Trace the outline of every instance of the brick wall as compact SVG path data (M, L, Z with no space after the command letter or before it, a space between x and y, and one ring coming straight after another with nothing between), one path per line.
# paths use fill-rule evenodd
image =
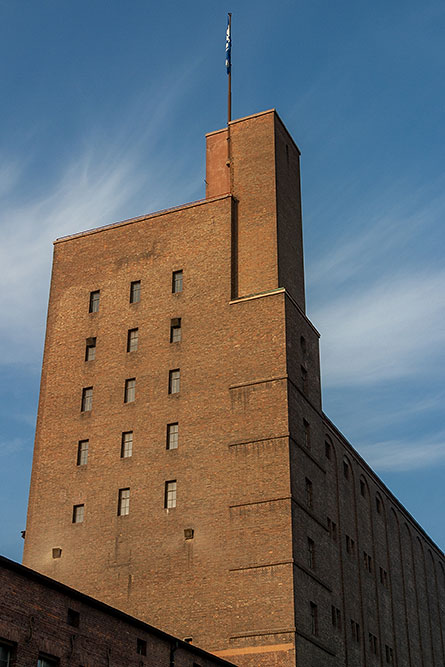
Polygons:
M232 122L228 129L207 135L207 200L59 240L55 249L24 559L25 564L181 637L193 637L194 643L247 667L385 664L387 654L397 665L443 665L444 595L444 561L442 555L322 413L318 334L305 315L298 150L274 110ZM164 508L164 488L167 480L177 481L177 507ZM179 447L166 450L166 426L179 423ZM121 434L133 431L133 456L121 459ZM130 488L130 513L118 516L118 491ZM77 442L89 438L88 464L76 466ZM93 410L80 413L81 390L93 386ZM180 393L168 394L168 372L180 368ZM124 382L136 378L136 401L124 405ZM182 342L170 343L171 318L181 318ZM138 351L126 352L127 330L139 328ZM96 337L96 360L85 362L85 344L88 337ZM172 294L172 271L183 270L183 291ZM141 302L129 303L130 282L141 281ZM99 312L88 313L90 291L100 290ZM73 505L85 504L84 522L72 524ZM375 493L379 492L383 509L376 514ZM52 548L62 548L61 558L53 558ZM184 536L187 529L194 531L192 540ZM350 476L345 484L344 463Z
M99 602L4 558L0 558L0 584L2 592L2 603L0 607L0 645L11 647L13 667L35 667L40 654L51 656L60 667L67 665L82 665L86 667L194 667L231 666L229 662L219 659Z

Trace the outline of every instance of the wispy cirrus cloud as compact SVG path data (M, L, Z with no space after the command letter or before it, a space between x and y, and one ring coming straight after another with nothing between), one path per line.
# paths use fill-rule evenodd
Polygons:
M324 383L328 386L363 385L436 373L438 357L445 348L445 271L437 271L398 276L389 280L380 280L377 284L365 286L351 293L341 293L338 298L316 310L312 316L318 328L328 333L322 341L322 356Z
M30 155L3 156L0 172L0 199L2 243L0 247L0 262L4 278L0 298L0 364L36 362L43 342L43 330L50 273L53 240L64 235L106 224L181 203L181 197L194 196L201 182L198 167L190 169L189 158L185 150L183 160L173 160L163 146L162 138L168 133L173 111L188 86L185 72L179 83L164 83L148 103L147 98L134 100L123 123L107 129L91 126L79 140L77 148L58 176L46 184L40 193L29 195L26 188L26 169Z
M361 453L372 467L378 471L396 471L403 472L415 469L424 468L439 464L445 463L445 432L441 432L432 438L413 441L401 440L393 440L377 442L371 445L365 445L360 448Z

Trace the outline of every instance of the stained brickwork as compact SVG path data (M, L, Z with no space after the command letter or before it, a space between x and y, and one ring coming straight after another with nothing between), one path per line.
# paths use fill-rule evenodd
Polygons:
M432 667L444 665L445 598L444 557L322 412L317 331L305 315L298 149L274 110L230 123L229 128L207 135L207 200L57 240L55 250L24 560L26 564L180 637L192 636L195 643L244 667L304 667L387 664ZM118 497L121 489L130 489L129 514L118 516ZM178 423L178 448L166 449L166 428ZM88 463L76 466L78 442L89 439ZM133 432L132 456L121 457L122 433ZM93 387L92 409L81 411L82 389ZM181 318L181 342L170 342L171 321ZM175 506L166 507L166 482L176 482ZM135 401L124 403L125 381L135 379ZM180 392L169 394L169 374L179 370ZM137 350L127 352L128 331L138 328ZM130 303L130 284L140 280L140 302ZM85 362L85 344L95 337L95 360ZM100 291L98 312L89 312L90 293ZM84 505L84 521L73 524L73 506ZM173 294L172 275L182 270L182 289ZM61 558L53 558L52 548L62 548Z

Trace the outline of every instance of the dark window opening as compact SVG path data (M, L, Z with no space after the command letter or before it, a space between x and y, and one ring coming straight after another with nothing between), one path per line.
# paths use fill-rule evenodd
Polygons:
M96 339L95 337L91 337L86 339L85 361L90 361L95 360L96 348Z
M82 389L81 412L85 412L90 411L92 410L93 394L93 387L87 387Z
M353 640L357 642L358 643L360 643L360 625L353 620L351 618L351 632Z
M38 659L37 666L38 667L56 667L60 664L59 659L48 655L40 654Z
M304 394L307 395L308 391L308 373L305 367L301 365L300 370L301 370L302 388Z
M375 636L371 633L370 632L368 636L369 638L369 649L372 654L377 655L378 655L378 646L377 637Z
M128 330L127 339L127 352L132 352L137 351L138 347L138 328L136 328Z
M128 458L132 456L133 438L133 432L132 431L128 432L123 432L121 442L121 458Z
M331 612L332 624L339 632L341 629L341 611L337 608L335 606L331 606Z
M173 318L175 319L171 319L170 334L170 343L176 343L181 341L181 318Z
M335 543L337 540L337 528L336 523L332 521L328 516L327 518L327 524L328 530L331 538Z
M372 560L371 556L364 551L363 554L363 561L365 570L366 570L370 573L372 573Z
M129 514L130 492L130 488L119 489L118 506L118 516L125 516Z
M311 634L316 636L317 634L318 636L318 608L316 604L310 601L311 628Z
M183 288L183 271L181 270L177 270L179 271L174 271L172 275L172 293L178 293L182 292Z
M349 535L345 535L346 546L346 550L348 554L353 555L355 554L355 542Z
M307 449L311 449L311 431L309 422L305 419L303 419L304 435L305 445Z
M138 637L137 641L137 645L136 650L137 654L144 656L148 655L147 654L147 644L146 640L140 639Z
M180 389L180 369L174 369L169 371L169 376L168 393L171 394L179 393Z
M77 466L87 465L88 460L89 440L82 440L78 442L77 457Z
M378 514L381 514L382 510L382 504L381 500L379 496L376 496L376 510Z
M141 282L139 281L132 281L130 287L130 303L137 303L140 301L141 287Z
M164 507L167 509L176 508L177 488L176 480L171 480L166 482L165 481L164 502Z
M15 650L16 646L9 642L2 640L0 642L0 667L12 667L13 664L16 664L12 662L15 657Z
M331 458L331 445L329 441L325 441L325 457L330 460Z
M94 313L99 311L100 294L100 290L96 290L98 291L94 291L90 292L89 307L89 311L90 313Z
M306 504L306 506L310 509L312 509L313 505L313 486L311 481L307 477L305 480Z
M67 624L70 625L74 627L79 627L80 623L80 613L70 608L68 608L67 615Z
M72 522L78 524L78 523L82 523L84 519L84 504L80 504L78 505L74 505L73 508Z
M311 569L315 569L315 545L314 541L310 538L308 536L307 541L307 549L308 563L308 567Z
M128 403L136 401L135 400L135 394L136 380L135 378L132 378L125 380L124 401L124 403Z
M176 421L176 423L167 424L167 432L166 449L168 450L177 449L179 440L179 425Z

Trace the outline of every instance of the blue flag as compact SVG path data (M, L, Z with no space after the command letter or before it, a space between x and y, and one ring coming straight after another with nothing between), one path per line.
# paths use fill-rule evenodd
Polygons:
M226 36L225 55L225 62L228 75L231 71L231 34L230 17L228 17Z

